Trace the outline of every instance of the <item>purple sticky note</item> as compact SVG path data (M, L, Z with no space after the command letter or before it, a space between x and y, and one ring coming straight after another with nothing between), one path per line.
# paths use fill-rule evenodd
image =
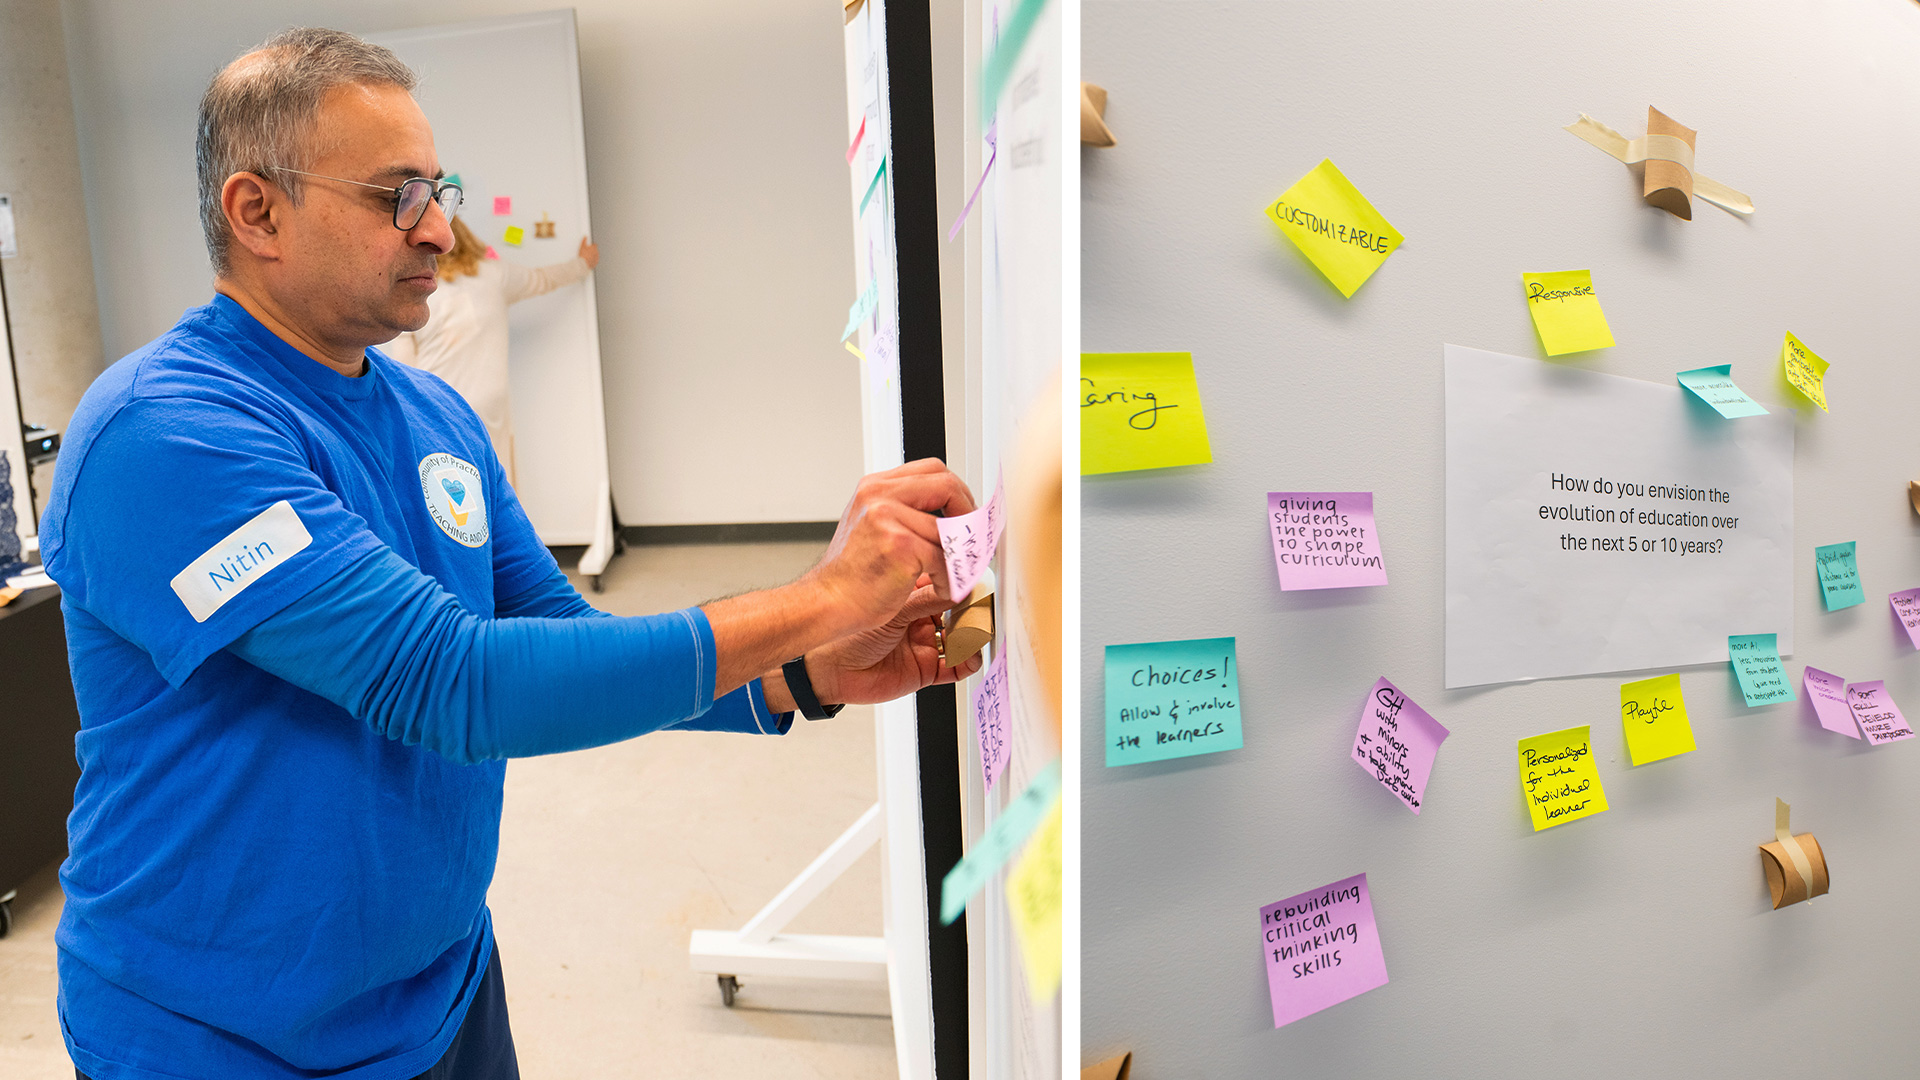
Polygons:
M1263 942L1275 1028L1281 1027L1389 982L1364 873L1268 906L1261 910Z
M1827 729L1857 739L1862 738L1846 699L1846 684L1843 678L1809 666L1805 669L1803 684L1820 724Z
M1331 493L1269 493L1269 529L1282 590L1298 590L1385 585L1387 578L1375 527L1372 492Z
M1357 762L1417 815L1421 812L1425 789L1439 747L1450 732L1384 677L1375 683L1364 704L1352 753Z
M1920 587L1890 594L1889 601L1894 613L1905 629L1911 642L1916 649L1920 649Z
M964 600L989 566L1004 528L1002 509L1004 486L1002 477L986 506L956 517L938 519L937 523L950 583L950 598L955 604Z
M1898 708L1886 691L1882 680L1847 685L1846 691L1847 703L1869 745L1877 745L1914 738L1914 734Z
M1007 664L1004 651L996 645L993 659L978 687L973 700L973 711L983 770L985 789L990 792L996 780L1003 774L1010 757L1010 744L1008 738Z
M493 200L493 215L498 216L507 216L512 214L512 201L510 196L495 196Z

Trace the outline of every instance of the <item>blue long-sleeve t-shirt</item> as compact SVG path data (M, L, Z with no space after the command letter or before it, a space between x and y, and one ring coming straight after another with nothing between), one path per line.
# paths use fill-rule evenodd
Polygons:
M504 758L595 746L663 728L780 732L792 717L770 715L754 683L714 701L714 636L698 608L638 619L604 617L568 586L506 483L481 421L443 382L370 351L364 375L347 379L289 346L223 296L107 371L76 410L41 531L44 563L63 590L70 663L83 723L75 747L82 768L61 876L67 900L57 932L62 1026L76 1064L96 1080L201 1076L405 1078L427 1071L455 1035L493 947L485 897L497 851Z

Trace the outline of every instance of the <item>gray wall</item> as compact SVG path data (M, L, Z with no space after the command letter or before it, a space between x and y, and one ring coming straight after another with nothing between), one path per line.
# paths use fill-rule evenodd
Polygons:
M857 365L836 340L854 291L845 170L843 49L838 11L806 0L715 0L699 3L582 0L577 5L593 218L604 255L597 274L613 490L625 523L650 525L836 519L861 469ZM357 0L281 0L241 5L214 0L67 0L64 9L106 351L116 358L166 329L185 308L208 299L211 280L195 214L192 133L196 104L211 75L235 55L287 25L317 24L364 32L540 10L554 5L506 0L429 0L403 5Z
M1699 752L1634 770L1623 755L1614 674L1450 692L1443 689L1442 342L1540 357L1518 282L1522 271L1592 268L1619 346L1576 364L1671 385L1674 371L1730 361L1743 388L1775 405L1780 338L1789 328L1829 359L1831 413L1797 417L1794 678L1808 662L1859 681L1883 677L1910 717L1920 714L1920 658L1889 616L1886 594L1920 583L1920 526L1904 495L1920 464L1910 404L1920 398L1916 177L1920 175L1920 8L1905 0L1631 3L1145 3L1086 0L1083 77L1109 88L1117 148L1082 153L1083 345L1087 350L1192 350L1215 448L1212 466L1087 479L1082 486L1083 1061L1133 1048L1140 1077L1359 1076L1862 1076L1910 1073L1920 1036L1912 1020L1920 953L1904 916L1920 889L1920 743L1873 749L1816 728L1806 704L1745 710L1726 664L1681 670ZM1177 762L1108 770L1102 765L1102 646L1221 635L1238 637L1246 748ZM1362 871L1369 875L1391 983L1275 1032L1257 935L1260 906ZM1375 491L1390 586L1282 595L1261 518L1268 490ZM1352 301L1341 299L1262 216L1264 205L1328 155L1409 239ZM1690 224L1643 205L1629 170L1560 129L1582 112L1639 135L1650 103L1698 130L1700 171L1754 195L1751 222L1699 202ZM1417 819L1347 758L1363 695L1383 673L1451 728ZM1535 835L1517 789L1516 739L1590 723L1611 811ZM1818 835L1834 867L1832 895L1772 913L1755 845L1771 839L1774 796L1793 803L1795 828ZM1818 601L1812 547L1857 539L1868 604L1828 615Z

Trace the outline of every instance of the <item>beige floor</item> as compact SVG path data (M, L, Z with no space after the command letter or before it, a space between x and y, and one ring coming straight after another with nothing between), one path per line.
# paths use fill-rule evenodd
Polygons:
M694 928L736 928L873 802L876 788L871 712L857 707L780 739L700 733L661 734L591 751L514 762L508 770L500 862L491 896L522 1072L530 1080L589 1077L879 1077L896 1075L884 988L750 979L733 1009L723 1007L713 977L688 971L687 944ZM0 941L0 1076L10 1080L71 1078L54 1011L54 929L61 900L51 868L20 893L13 935ZM812 543L632 548L614 562L594 603L617 614L653 613L792 578L819 555ZM879 934L878 855L869 853L792 926L799 932Z

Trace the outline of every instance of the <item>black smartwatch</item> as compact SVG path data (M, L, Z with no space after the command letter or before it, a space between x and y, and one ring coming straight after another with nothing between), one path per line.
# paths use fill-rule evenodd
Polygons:
M812 685L805 664L805 656L803 655L784 664L782 669L786 684L800 712L810 721L832 718L845 708L844 704L824 706L820 703Z

